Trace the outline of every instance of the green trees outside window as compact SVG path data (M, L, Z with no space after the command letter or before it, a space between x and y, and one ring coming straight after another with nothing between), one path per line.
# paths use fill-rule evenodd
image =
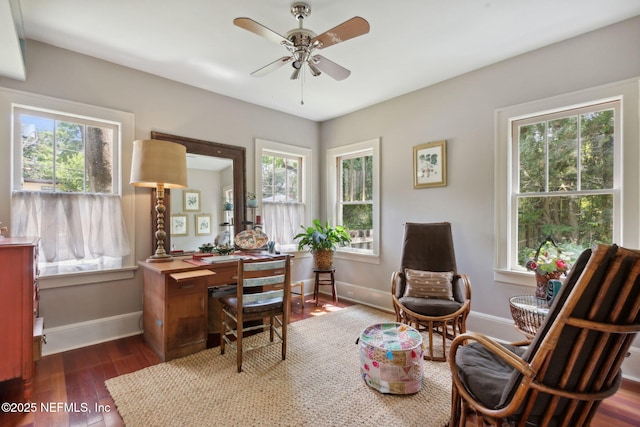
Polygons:
M589 108L514 122L514 141L518 155L518 187L516 192L518 263L523 267L539 245L547 236L552 236L565 254L570 255L573 262L582 250L598 243L612 243L614 212L614 137L616 132L614 109L600 105Z

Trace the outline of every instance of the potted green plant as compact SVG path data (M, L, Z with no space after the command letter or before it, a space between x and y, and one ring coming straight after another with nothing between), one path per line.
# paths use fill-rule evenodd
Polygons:
M258 207L257 206L257 202L256 193L252 192L247 192L246 198L247 200L247 207L252 208Z
M342 246L347 245L351 242L351 238L347 230L342 226L330 226L327 221L324 225L317 219L313 219L313 226L307 227L300 225L304 231L296 235L294 239L298 241L298 250L308 249L313 255L316 269L327 270L332 268L333 262L333 255L338 246Z

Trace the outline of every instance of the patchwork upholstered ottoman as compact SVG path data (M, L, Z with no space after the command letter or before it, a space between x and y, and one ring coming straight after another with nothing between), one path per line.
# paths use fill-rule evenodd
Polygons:
M364 329L359 339L359 351L361 366L361 374L366 384L382 393L399 394L411 394L420 391L422 385L423 369L423 344L422 337L416 329L400 323L381 323L372 325Z

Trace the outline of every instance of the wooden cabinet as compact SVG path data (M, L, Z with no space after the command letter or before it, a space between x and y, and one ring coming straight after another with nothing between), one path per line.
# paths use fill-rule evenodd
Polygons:
M207 292L210 278L216 274L206 269L192 269L180 271L167 270L162 267L168 267L168 263L158 267L154 265L143 269L144 276L143 293L143 324L145 340L154 350L163 361L169 360L197 352L205 349L207 340L207 323L208 299Z
M35 320L39 313L38 300L38 272L37 268L38 246L38 238L11 237L0 239L0 373L0 381L16 378L23 378L23 392L26 399L31 399L34 364L34 346L39 352L41 336L34 336L34 332L41 334L42 324L42 319ZM41 356L36 354L36 359Z

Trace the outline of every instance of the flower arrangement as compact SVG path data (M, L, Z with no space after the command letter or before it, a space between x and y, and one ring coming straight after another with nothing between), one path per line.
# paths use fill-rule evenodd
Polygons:
M549 255L548 252L546 252L539 255L536 262L532 259L526 263L526 268L531 271L535 271L537 273L542 275L547 274L552 274L558 272L562 274L566 273L569 269L569 266L565 260L559 257L554 257Z
M552 279L557 279L569 270L571 266L567 263L568 258L563 255L560 249L551 237L547 237L541 244L532 259L528 260L525 266L528 270L535 272L537 285L536 293L536 297L540 298L544 298L546 294L547 282ZM549 251L552 251L556 254L554 255Z

